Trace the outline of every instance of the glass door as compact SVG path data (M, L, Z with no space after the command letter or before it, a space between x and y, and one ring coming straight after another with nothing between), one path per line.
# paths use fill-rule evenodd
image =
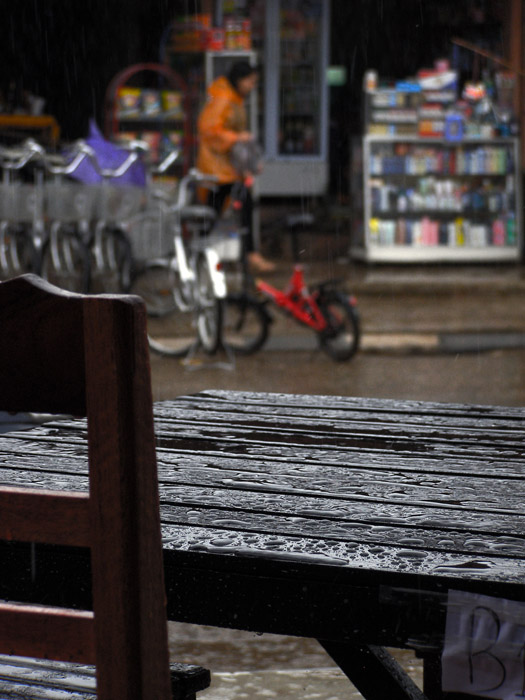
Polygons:
M328 180L328 92L326 76L329 52L329 0L265 0L264 91L264 138L266 165L260 179L261 194L271 196L304 195L323 195L326 191Z
M278 155L321 155L321 147L322 78L321 74L322 34L322 22L323 10L321 1L281 0L280 4L278 36L280 61L279 72L279 112Z

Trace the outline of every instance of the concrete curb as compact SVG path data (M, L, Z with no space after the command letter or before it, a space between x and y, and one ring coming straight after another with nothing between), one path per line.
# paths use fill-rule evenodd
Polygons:
M485 331L465 333L452 332L428 333L406 332L378 333L363 333L360 343L360 352L367 353L406 354L448 354L488 352L499 350L512 350L525 348L525 332L503 332ZM276 352L295 351L314 351L318 349L317 340L313 334L271 335L263 350Z

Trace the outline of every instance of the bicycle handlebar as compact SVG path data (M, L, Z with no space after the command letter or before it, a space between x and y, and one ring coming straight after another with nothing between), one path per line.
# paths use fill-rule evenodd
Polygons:
M216 176L209 174L203 173L195 168L191 168L185 176L180 181L178 190L177 203L178 206L183 206L187 203L188 191L189 187L196 182L202 186L208 185L211 189L217 184L218 180Z
M12 148L0 146L0 154L1 166L8 170L19 170L35 159L42 162L49 173L56 175L68 175L74 172L83 160L88 159L97 173L103 178L117 178L126 173L129 169L140 157L140 153L149 150L146 143L139 141L132 141L126 149L131 151L123 162L115 168L101 168L95 151L84 140L79 140L74 143L71 153L71 161L62 156L46 154L45 149L32 139L28 139L20 146Z
M0 157L2 160L2 167L9 170L17 170L21 169L31 161L42 157L45 153L44 148L31 138L23 142L22 147L16 147L12 148L6 147L0 147Z
M123 149L129 153L123 162L115 168L101 167L95 151L83 140L76 141L70 151L71 159L67 160L63 156L47 154L44 148L33 139L27 139L21 146L13 147L0 146L0 156L1 166L8 170L19 170L35 159L42 162L48 172L54 175L68 175L73 173L80 164L87 158L97 173L104 179L118 178L126 173L142 154L150 152L150 147L146 142L139 140L130 141ZM192 169L181 181L181 191L178 199L181 203L182 196L186 197L188 187L191 182L207 182L211 185L216 181L213 176L201 174L196 169ZM170 166L178 160L181 154L180 150L174 150L169 153L163 161L156 166L149 169L155 174L161 174L167 171Z
M162 162L151 168L151 172L154 174L162 174L167 171L169 167L179 159L181 153L178 149L170 152L167 156Z
M94 150L83 141L80 140L74 143L73 158L68 161L62 156L44 154L42 159L46 168L51 174L58 175L68 175L74 172L83 160L88 158L95 168L98 169L98 163ZM58 161L59 165L56 164Z

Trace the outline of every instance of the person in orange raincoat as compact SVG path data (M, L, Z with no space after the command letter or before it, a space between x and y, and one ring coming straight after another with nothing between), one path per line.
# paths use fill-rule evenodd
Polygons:
M208 86L208 99L199 116L198 123L199 146L196 165L201 172L214 175L218 182L217 188L209 193L208 202L216 211L221 212L235 182L240 180L241 176L230 161L230 149L238 142L253 140L253 135L247 128L247 114L244 101L258 84L258 68L243 60L234 64L227 75L219 77ZM251 194L248 190L242 212L243 224L248 230L245 242L249 263L258 272L269 272L274 270L275 265L263 257L254 247L252 227L252 212L253 204Z

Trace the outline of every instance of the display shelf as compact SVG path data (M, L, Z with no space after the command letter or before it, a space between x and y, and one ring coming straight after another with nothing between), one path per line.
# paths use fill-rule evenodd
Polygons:
M361 248L352 249L352 257L357 260L361 260L372 263L459 263L495 263L516 262L517 254L515 249L505 248L490 248L460 247L452 248L445 246L437 246L433 247L427 246L412 246L409 250L398 245L388 246L370 245L366 251Z
M354 192L362 201L361 211L357 205L352 230L352 255L357 258L377 262L422 262L426 261L469 262L509 261L519 259L522 239L521 193L519 156L520 148L518 138L468 139L453 141L430 137L369 135L354 149L354 162L361 165L362 181L353 176Z
M158 162L172 150L177 149L181 150L183 156L177 169L182 175L188 169L190 162L192 116L186 83L178 74L166 65L151 63L143 63L130 66L119 72L111 81L106 92L105 117L105 136L116 142L123 142L135 138L144 140L150 145L153 161Z

